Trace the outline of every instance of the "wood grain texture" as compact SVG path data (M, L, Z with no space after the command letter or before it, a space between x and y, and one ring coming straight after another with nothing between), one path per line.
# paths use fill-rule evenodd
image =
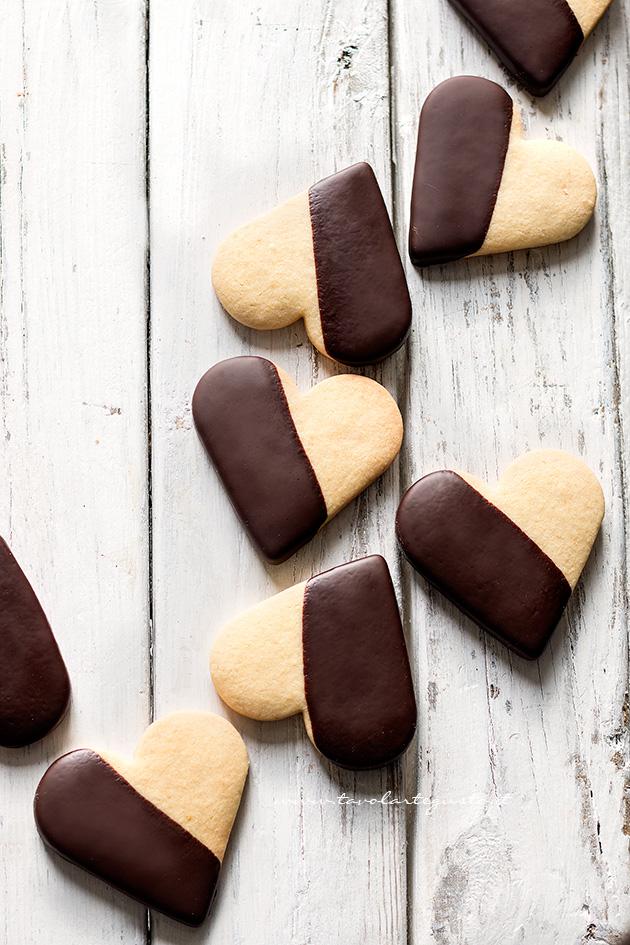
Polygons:
M143 4L45 0L9 1L0 10L0 410L1 528L40 596L66 659L74 690L68 718L52 736L27 750L0 751L0 941L9 945L19 942L144 942L145 911L45 851L33 827L33 792L47 764L64 751L85 744L109 744L130 750L148 719L146 404L144 134Z
M386 3L272 1L255 5L209 0L174 5L166 0L152 0L151 11L150 76L152 398L155 674L156 713L184 704L221 708L208 677L208 652L214 633L241 609L319 571L365 553L382 551L396 567L392 522L397 498L397 473L394 469L336 519L307 547L282 567L265 566L248 540L192 428L189 399L198 378L216 360L243 353L262 353L290 372L304 389L337 371L309 345L301 324L285 331L258 333L240 327L221 310L210 286L210 265L216 245L231 229L336 170L363 158L371 162L387 200L390 196L388 49ZM199 941L282 941L319 943L400 942L406 934L403 812L381 807L343 807L337 796L379 797L388 789L400 794L398 768L355 777L318 759L299 720L258 725L233 717L249 744L251 773L210 929L199 934ZM156 920L155 942L183 941L188 935L162 920ZM395 392L397 360L374 373Z
M628 408L623 339L627 339L627 287L619 281L617 251L627 238L628 181L620 169L627 165L627 26L622 5L616 5L557 89L541 102L521 93L447 2L424 5L393 0L393 23L395 159L401 240L405 235L418 114L423 98L437 82L454 74L481 74L503 83L524 109L530 135L559 137L578 147L596 167L601 194L596 219L579 238L562 246L461 263L421 273L407 267L415 308L415 330L409 350L408 449L402 466L408 482L437 467L456 467L494 479L517 454L537 446L560 447L580 454L601 477L607 500L605 527L566 615L540 662L528 665L483 634L415 576L409 578L409 604L419 671L419 692L427 700L416 783L426 805L410 825L411 941L444 944L621 942L629 934L627 802L628 694L626 458L623 444Z
M250 3L231 0L7 0L0 10L0 447L5 503L0 525L43 599L75 684L70 717L51 738L27 751L0 753L0 943L290 943L294 945L630 945L630 776L628 646L628 425L630 421L628 225L629 114L627 10L617 0L555 92L540 101L521 93L446 0L267 0ZM583 151L595 166L601 192L596 219L578 239L559 247L461 262L420 274L407 262L415 325L406 349L368 374L385 384L403 408L407 432L401 462L280 568L264 565L247 539L191 427L190 398L197 379L215 360L255 352L277 361L304 389L341 369L315 353L300 326L261 334L240 327L222 311L210 288L213 249L232 228L352 161L370 160L394 217L400 247L405 249L418 113L426 93L440 80L463 71L502 81L524 109L529 134L563 138ZM211 686L207 666L212 636L238 611L320 570L372 551L388 558L411 641L420 713L420 735L403 763L388 771L357 775L338 771L317 758L299 719L261 725L233 716L251 751L251 773L210 922L195 932L154 916L45 853L34 831L30 808L33 789L48 760L81 743L130 750L149 718L177 708L212 708L227 715ZM492 479L521 451L541 445L577 451L602 478L608 509L602 535L563 622L540 663L525 664L475 628L398 559L392 522L400 491L425 471L455 465ZM418 802L407 807L377 802L386 793Z

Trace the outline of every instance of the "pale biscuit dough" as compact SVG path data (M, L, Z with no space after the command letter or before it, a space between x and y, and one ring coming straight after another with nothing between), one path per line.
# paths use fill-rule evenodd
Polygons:
M229 235L219 248L212 268L212 282L223 308L240 323L258 330L283 328L303 318L309 339L321 353L326 354L320 315L308 190L295 197Z
M567 0L568 4L572 10L579 23L585 38L590 34L597 24L612 2L612 0Z
M286 372L277 368L299 437L314 470L326 503L328 521L377 478L389 467L400 450L403 434L402 416L394 400L385 388L371 379L356 375L340 375L322 381L303 396Z
M604 512L604 498L600 484L592 472L581 460L563 451L539 450L524 454L511 464L495 485L490 485L467 473L458 472L467 482L514 522L560 568L573 590L578 581L600 527Z
M140 794L190 833L222 860L241 797L248 770L248 757L244 743L235 728L225 719L207 712L179 712L165 717L154 723L144 732L131 761L113 753L94 750Z
M261 721L276 721L301 713L308 737L316 748L305 695L303 641L303 617L304 595L307 582L301 582L247 610L224 627L217 638L212 649L210 663L212 680L221 699L231 708L246 717Z
M302 635L302 621L305 581L283 591L241 614L224 627L214 643L211 656L211 673L214 684L221 698L230 708L247 717L262 721L278 720L304 711L306 707L304 683Z
M570 239L582 230L591 217L594 210L597 194L596 182L590 166L580 154L564 143L546 140L524 140L521 113L515 104L508 149L495 207L484 243L474 255L485 255L541 246Z

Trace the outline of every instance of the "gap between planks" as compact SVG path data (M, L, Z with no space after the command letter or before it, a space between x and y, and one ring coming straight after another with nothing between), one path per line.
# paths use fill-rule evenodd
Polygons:
M146 205L148 238L146 258L146 310L147 441L148 550L149 558L148 582L149 622L147 643L149 652L149 719L153 721L155 708L155 684L153 606L153 482L151 374L151 210L150 149L151 127L150 100L150 63L151 17L150 0L145 1L145 58L146 62L145 87L145 151ZM601 243L607 262L607 283L605 288L611 315L611 344L613 356L612 368L615 391L615 451L620 479L625 543L624 552L625 600L627 604L628 509L625 491L627 480L624 449L625 435L622 412L620 406L623 385L620 358L615 297L614 253L608 216L608 195L603 156L604 148L603 131L600 127L600 147L602 154L598 155L601 175L600 206L599 212L605 236ZM388 109L390 176L390 202L393 224L402 257L406 253L404 226L405 212L399 201L398 170L396 158L397 136L397 105L393 76L395 68L394 0L386 0L387 31ZM409 794L409 787L418 785L419 766L419 743L417 738L399 767L396 779L404 797ZM407 894L407 944L411 942L411 919L413 907L412 882L416 830L406 829ZM398 551L398 568L401 609L408 641L410 637L409 615L412 592L411 576ZM407 423L409 404L409 378L410 356L409 349L406 345L397 357L402 371L397 392L403 420ZM403 448L398 464L399 494L410 484L411 468L409 451ZM146 945L151 945L152 937L150 913L147 913ZM407 813L408 828L413 812L411 808ZM422 700L416 684L416 690L422 712ZM413 666L417 684L417 666Z
M147 406L146 429L146 457L147 533L148 566L147 571L148 585L147 589L148 605L147 643L148 651L148 711L149 725L155 720L155 672L154 653L155 633L154 629L153 552L153 476L152 443L151 322L151 182L150 176L151 166L150 141L151 122L150 101L150 39L151 35L150 8L150 0L145 0L145 21L144 42L145 46L144 97L145 118L144 129L144 157L146 224L147 239L145 271L146 379L146 400ZM145 909L145 945L153 945L153 932L151 910Z

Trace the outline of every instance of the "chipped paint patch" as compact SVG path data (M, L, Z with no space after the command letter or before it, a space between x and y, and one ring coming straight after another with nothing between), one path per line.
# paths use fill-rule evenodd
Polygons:
M628 945L630 939L624 934L614 930L607 926L603 926L596 923L589 923L585 933L580 941L580 945Z
M344 47L343 47L337 60L337 63L339 71L351 69L354 56L358 49L357 45L350 44Z
M455 843L445 848L440 863L440 878L432 899L432 936L437 945L460 945L465 942L481 941L480 928L489 929L504 916L510 888L517 888L511 884L512 861L510 848L503 834L494 822L485 816L481 821L459 836Z
M573 757L575 777L580 796L580 833L583 842L590 852L591 860L600 870L601 866L599 860L601 849L599 838L599 825L595 817L593 801L593 793L586 764L577 752Z

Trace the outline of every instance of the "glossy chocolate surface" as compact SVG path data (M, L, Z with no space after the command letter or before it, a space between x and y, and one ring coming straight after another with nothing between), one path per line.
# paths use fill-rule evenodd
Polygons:
M498 84L482 78L463 76L447 80L436 87L426 99L420 117L416 161L412 193L409 241L409 256L417 267L445 263L473 254L482 247L491 221L502 177L509 140L513 110L512 99Z
M81 749L64 755L51 765L41 780L36 793L34 810L37 826L43 840L60 855L146 905L188 925L197 926L205 919L212 901L220 869L220 861L210 850L141 795L95 752Z
M66 668L46 617L35 593L5 541L0 538L0 745L13 748L25 746L39 740L52 730L66 712L70 695L70 685Z
M405 750L413 736L416 724L416 706L407 652L396 599L387 564L381 556L370 556L338 567L313 577L306 585L303 615L303 644L306 698L315 745L326 758L338 765L353 769L373 768L392 762Z
M309 195L320 314L326 350L331 357L344 364L361 365L379 361L396 351L405 340L411 321L411 304L405 276L386 207L373 171L367 163L359 163L330 176L311 187Z
M525 658L534 659L540 655L559 620L570 597L571 588L564 575L539 547L507 517L454 472L440 471L426 476L414 484L405 494L399 506L396 525L398 538L408 560L423 576L478 624Z
M257 357L238 357L220 362L208 371L198 383L192 401L193 418L200 437L221 478L235 508L251 537L268 560L275 563L285 560L313 537L327 518L325 501L311 464L299 439L277 370L270 361Z
M584 36L578 20L566 0L450 0L477 29L506 67L519 82L534 95L544 96L556 83L572 61L584 40Z

